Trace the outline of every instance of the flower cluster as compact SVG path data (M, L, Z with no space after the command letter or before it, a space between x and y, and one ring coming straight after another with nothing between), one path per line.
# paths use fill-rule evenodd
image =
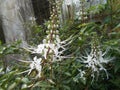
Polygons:
M81 79L86 80L85 76L83 76L87 73L86 72L81 70L80 68L79 71L80 72L79 75Z
M65 47L73 41L71 39L73 38L71 37L63 41L58 40L57 39L55 43L52 43L40 44L36 47L34 48L30 48L30 49L34 55L34 52L36 54L40 54L43 59L46 60L46 59L49 60L47 59L52 60L49 62L60 61L66 57L61 55L64 53L62 52L66 51L66 48Z
M40 57L35 56L33 59L33 61L30 61L29 69L30 68L28 71L29 71L28 74L29 74L33 71L31 70L36 70L38 72L36 77L40 77L39 78L43 76L41 76L42 70L45 66L46 64L50 66L48 67L51 68L51 63L54 62L63 60L63 59L67 57L63 54L65 50L66 52L66 46L72 42L72 37L69 38L65 40L61 41L59 34L59 26L60 28L59 23L60 23L59 19L60 7L59 9L60 2L58 1L56 1L55 4L54 3L51 10L51 14L50 19L47 26L48 30L46 31L47 35L43 40L43 43L42 43L38 45L36 46L38 47L31 47L29 48L28 46L27 50L31 52L31 53L35 55L36 54L38 54Z
M107 50L103 53L99 46L93 45L93 49L92 47L90 54L87 53L87 56L83 56L81 57L81 61L84 65L86 69L87 67L87 70L90 70L91 74L92 79L93 77L93 82L96 75L98 78L100 71L104 71L106 74L106 75L108 79L108 74L106 68L105 69L104 64L106 64L112 60L113 58L110 59L110 58L104 56L108 56L107 55L108 50Z
M86 7L88 7L87 4L87 2L85 1L80 1L80 8L78 12L75 14L79 16L78 19L83 21L87 19L88 18L87 15Z
M36 77L37 79L37 77L41 77L42 65L41 64L42 58L37 58L37 57L36 55L33 59L33 60L30 64L30 68L28 73L29 75L32 71L33 70L35 69L38 73Z

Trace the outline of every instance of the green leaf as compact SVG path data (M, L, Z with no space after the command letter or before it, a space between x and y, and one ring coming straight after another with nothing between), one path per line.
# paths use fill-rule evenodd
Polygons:
M24 77L24 79L23 77L21 81L26 84L30 82L28 78Z
M17 83L15 82L11 84L8 88L8 90L13 90L17 85Z
M0 39L0 44L1 46L2 42Z
M117 30L115 29L120 28L120 22L119 24L112 30Z
M71 90L69 86L65 85L63 85L64 90Z
M23 84L21 89L24 90L26 90L28 88L27 84Z
M115 74L120 68L120 61L117 61L115 64L115 70L114 68Z
M85 86L86 84L86 79L80 78L80 80Z
M70 76L71 76L71 73L67 72L65 72L65 75Z
M20 82L22 79L19 77L18 76L15 80L16 82Z
M7 88L9 84L9 82L10 84L17 71L12 71L8 73L7 73L0 77L0 81L1 85L3 88Z
M34 87L38 87L36 86L43 88L43 87L46 88L51 88L54 87L49 84L50 83L45 82L37 82L34 86Z
M0 90L4 90L4 89L0 87Z
M78 78L73 78L73 81L78 83L79 82Z

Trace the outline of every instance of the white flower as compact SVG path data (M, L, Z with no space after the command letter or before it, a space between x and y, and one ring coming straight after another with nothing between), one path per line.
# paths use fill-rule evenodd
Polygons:
M43 39L43 44L47 43L47 40L45 39Z
M72 42L72 37L69 38L63 41L62 42L57 34L56 36L56 42L55 40L54 44L50 43L47 43L39 44L36 49L36 47L34 48L30 48L32 53L36 53L41 55L44 59L47 59L47 55L49 55L50 54L51 56L52 57L52 61L61 61L63 57L64 58L67 58L64 56L62 56L63 52L66 51L66 48L64 48ZM44 43L46 41L44 38ZM52 53L51 55L50 53Z
M60 43L61 41L58 34L57 36L56 34L56 39L57 43Z
M80 79L84 82L86 82L86 77L85 76L86 72L80 69L78 69L79 73L76 77ZM75 81L76 81L76 80L75 79Z
M42 69L41 62L42 59L41 58L37 58L37 57L36 55L33 59L33 60L30 64L30 68L28 73L29 75L32 71L33 70L35 69L38 73L36 77L41 77L41 73Z
M80 74L79 72L80 78L82 78L83 80L87 79L83 76L87 73L86 72L81 70L80 68L79 70Z
M104 68L103 64L105 63L106 64L112 60L113 59L106 59L105 56L107 53L108 52L102 53L102 51L100 50L96 50L95 48L91 50L90 54L87 55L87 57L83 56L82 55L82 59L81 57L83 63L84 63L86 68L90 68L92 70L91 75L92 78L93 76L93 81L95 76L97 73L97 78L99 76L99 72L102 70L105 71L107 77L108 79L108 74L106 69Z
M51 27L51 25L49 23L47 28L50 29Z
M47 56L48 48L44 48L43 52L43 56L46 60L47 58Z

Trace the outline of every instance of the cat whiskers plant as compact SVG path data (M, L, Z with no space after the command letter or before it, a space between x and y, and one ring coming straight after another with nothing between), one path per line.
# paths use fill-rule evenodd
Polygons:
M96 77L98 78L100 74L101 71L104 71L106 74L107 80L109 78L107 70L105 67L106 63L107 64L114 59L115 58L113 58L109 56L108 55L108 48L103 54L102 48L101 50L100 46L98 42L100 41L96 38L94 38L93 43L91 47L92 48L89 54L87 53L89 52L86 52L87 56L81 56L80 58L80 62L84 64L84 68L85 70L84 71L90 72L91 78L92 76L92 80L93 82Z
M55 62L61 61L67 58L69 58L69 57L64 55L64 53L67 49L66 48L70 43L71 45L71 43L73 39L73 37L71 36L67 39L62 41L60 38L59 33L60 24L58 23L60 23L59 16L60 10L59 5L61 5L59 1L58 0L54 3L53 4L51 10L51 14L50 19L47 26L48 30L46 31L47 35L39 45L36 46L38 47L32 47L34 46L25 48L23 48L32 54L34 54L33 60L29 63L29 67L30 69L28 70L28 74L32 74L30 73L34 70L38 71L37 72L37 73L36 77L40 78L42 77L44 73L44 69L48 68L48 72L50 69L50 73L51 77L49 78L52 78L53 74L52 64ZM37 56L38 54L39 56L39 57Z

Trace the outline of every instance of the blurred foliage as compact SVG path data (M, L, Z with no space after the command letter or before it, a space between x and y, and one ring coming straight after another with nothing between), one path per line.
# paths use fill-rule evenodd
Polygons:
M45 68L45 75L43 78L37 79L33 78L31 74L30 76L25 73L20 73L25 70L25 65L27 64L19 64L22 66L15 65L11 66L10 70L7 72L4 71L3 62L1 62L3 56L10 54L18 53L20 48L15 46L19 45L19 42L11 44L12 45L3 45L0 41L0 90L120 90L120 17L119 19L120 11L120 1L118 0L108 0L108 4L96 6L89 8L88 12L89 11L94 11L92 14L94 13L96 15L101 14L106 16L100 17L101 22L98 22L96 18L93 23L90 21L86 23L80 23L80 21L75 21L71 23L66 23L66 25L63 25L61 29L60 30L60 36L62 40L63 40L72 35L74 36L74 39L72 43L69 47L69 50L64 54L71 54L74 58L58 62L53 63L53 71L52 78L49 77L49 70ZM82 68L83 63L82 65L79 61L79 58L75 58L81 56L87 50L89 51L90 46L92 42L92 38L94 33L96 33L99 38L101 47L102 47L103 51L105 51L107 47L109 50L109 55L115 58L106 67L109 73L109 79L106 79L106 75L103 73L99 73L101 74L99 78L92 83L91 82L92 79L89 76L89 71L88 73L86 81L81 78L80 79L78 68ZM45 26L41 26L35 25L37 26L33 26L33 35L31 38L31 42L30 40L31 45L36 45L42 42L42 41L46 34L45 32L46 28ZM31 73L34 74L35 72ZM23 54L26 52L22 53Z
M46 32L45 28L46 30L45 25L41 26L43 25L33 25L32 28L32 32L31 30L32 34L33 35L31 35L29 43L32 45L36 44L40 44L40 41L41 43L43 39L46 34L45 32Z

